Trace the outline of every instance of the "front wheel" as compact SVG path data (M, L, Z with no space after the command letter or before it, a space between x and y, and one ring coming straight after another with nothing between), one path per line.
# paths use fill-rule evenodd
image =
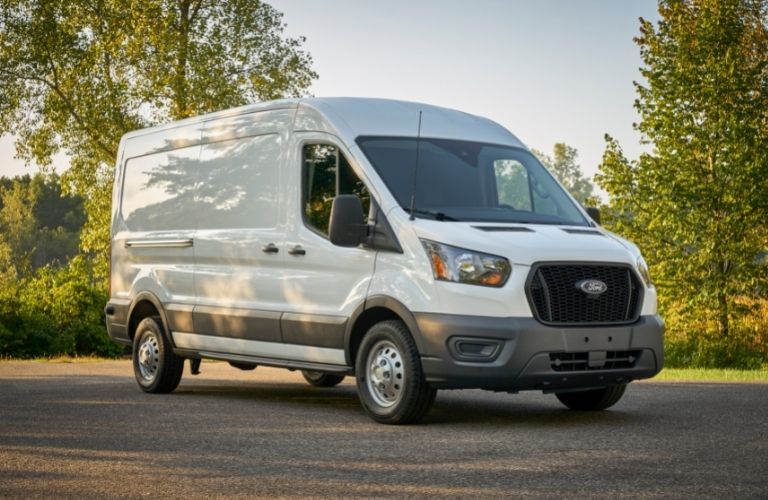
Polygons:
M170 343L163 332L162 324L159 316L144 318L137 327L133 344L133 364L136 380L143 391L151 393L165 393L172 392L178 385L182 376L184 359L174 354Z
M617 403L623 395L626 389L626 384L620 384L606 387L601 389L573 392L555 393L556 396L564 405L573 410L588 411L595 411L607 409Z
M428 385L424 378L416 345L405 324L397 320L388 320L374 325L366 334L358 350L356 362L357 386L359 398L364 408L371 418L378 422L388 424L401 424L416 423L424 417L433 404L437 391Z

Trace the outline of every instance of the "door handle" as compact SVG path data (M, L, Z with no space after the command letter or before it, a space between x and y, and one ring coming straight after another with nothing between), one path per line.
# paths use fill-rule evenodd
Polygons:
M273 243L269 243L262 247L262 251L266 253L277 253L279 252L279 248Z
M153 239L149 238L147 239L138 239L126 240L124 244L125 248L174 248L189 247L193 246L193 238L177 239Z
M302 256L306 254L306 250L301 247L301 245L296 245L287 252L291 255Z

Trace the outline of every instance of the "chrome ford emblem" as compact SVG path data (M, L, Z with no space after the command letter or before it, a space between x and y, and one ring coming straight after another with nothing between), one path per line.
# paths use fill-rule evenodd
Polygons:
M598 296L606 292L608 288L606 283L602 281L595 279L586 279L580 281L576 283L576 287L580 290L588 295L593 296Z

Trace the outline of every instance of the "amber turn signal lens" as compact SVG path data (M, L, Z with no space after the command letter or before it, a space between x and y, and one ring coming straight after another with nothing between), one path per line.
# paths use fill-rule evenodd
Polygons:
M442 279L448 279L450 278L445 264L440 256L436 253L432 253L431 256L433 270L435 277Z
M504 277L501 273L497 272L492 272L481 278L481 282L486 285L493 286L499 286L504 281Z

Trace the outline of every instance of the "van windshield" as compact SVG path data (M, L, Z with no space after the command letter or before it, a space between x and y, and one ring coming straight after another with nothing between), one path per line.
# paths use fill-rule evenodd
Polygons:
M552 176L530 152L520 148L468 141L421 138L419 148L419 162L416 181L415 217L447 221L502 222L588 226L587 221L574 203ZM417 139L412 137L357 137L356 142L405 211L410 211L411 197L413 192Z

